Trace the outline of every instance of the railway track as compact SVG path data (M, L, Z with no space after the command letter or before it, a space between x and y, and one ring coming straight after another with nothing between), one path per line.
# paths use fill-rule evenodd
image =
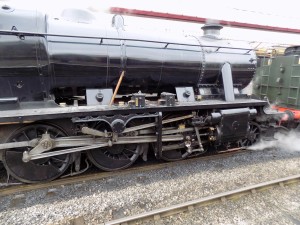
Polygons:
M110 221L104 223L104 225L139 224L142 224L143 221L147 221L151 220L158 221L162 218L168 217L176 214L185 212L189 212L193 210L198 207L204 206L216 203L224 202L228 200L239 198L246 195L253 194L258 192L263 191L272 187L279 186L283 187L283 186L292 184L300 182L300 174L295 175L287 177L253 185L230 191L225 192L202 198L197 199L179 204L178 204L163 208L154 210L136 215L126 217Z
M151 170L160 169L177 166L179 165L196 161L210 160L224 158L233 156L236 154L240 154L249 153L251 150L242 150L239 148L221 152L217 154L199 157L192 158L180 161L174 162L166 162L155 164L143 166L138 166L127 169L121 171L105 172L101 172L90 174L85 174L72 177L63 178L59 179L49 182L45 183L29 184L14 184L10 186L5 187L5 183L0 190L0 197L18 194L26 192L31 191L42 189L51 189L62 186L74 184L106 178L138 172L151 171Z

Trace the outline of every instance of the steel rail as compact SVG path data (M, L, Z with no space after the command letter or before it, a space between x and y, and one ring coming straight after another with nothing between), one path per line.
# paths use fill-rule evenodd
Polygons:
M287 177L265 182L233 190L213 195L193 200L178 204L159 209L154 210L136 215L126 217L110 221L104 223L104 225L111 225L128 224L132 223L136 221L151 220L151 219L155 220L159 220L160 218L165 217L179 213L188 211L192 211L195 207L199 207L205 205L211 204L217 202L223 202L227 199L231 199L236 197L258 192L278 185L283 186L286 184L295 183L300 181L300 174L295 175Z
M160 169L168 168L181 165L182 164L200 161L205 161L218 159L230 157L236 154L249 153L249 151L247 150L233 149L228 151L220 152L217 154L206 156L187 159L181 161L173 162L165 162L156 164L132 167L124 170L119 171L107 172L101 172L90 174L84 174L79 176L75 176L64 178L57 179L46 183L26 184L15 185L7 187L0 188L0 197L17 194L30 191L57 187L65 185L70 185L84 182L97 180L121 175L121 176L136 172L144 172L153 170Z

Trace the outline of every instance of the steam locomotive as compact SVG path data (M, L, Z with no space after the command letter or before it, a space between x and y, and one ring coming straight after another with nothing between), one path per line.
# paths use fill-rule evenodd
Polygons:
M259 60L261 61L256 74L253 80L253 94L262 99L267 98L271 103L273 108L285 114L279 122L279 123L289 129L299 129L300 115L300 95L299 91L300 71L300 62L299 58L300 54L300 46L291 46L286 48L283 55L271 57L263 57Z
M267 110L267 101L251 98L240 91L252 80L256 67L256 54L246 43L221 39L220 34L221 26L217 24L207 24L202 27L204 36L177 36L142 33L125 29L123 19L120 15L113 16L111 24L104 24L88 11L73 9L65 10L60 17L54 17L34 11L17 10L5 5L0 8L0 143L0 160L9 174L20 181L27 183L46 182L60 177L69 167L75 174L85 170L84 162L91 163L102 170L109 171L127 168L135 162L140 155L146 161L149 151L153 152L156 158L171 161L179 160L198 155L211 151L246 147L256 142L277 119L277 115Z

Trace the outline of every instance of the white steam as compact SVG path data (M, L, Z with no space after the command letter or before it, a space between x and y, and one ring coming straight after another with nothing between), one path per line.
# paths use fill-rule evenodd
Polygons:
M253 144L255 145L249 147L248 149L253 150L262 150L270 148L284 151L295 152L300 152L300 133L295 131L291 131L285 134L283 133L276 133L274 136L274 140L266 141L267 140L262 140L256 144Z

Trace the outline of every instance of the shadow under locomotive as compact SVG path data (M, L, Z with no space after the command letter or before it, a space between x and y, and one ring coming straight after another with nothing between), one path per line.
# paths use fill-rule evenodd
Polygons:
M271 161L295 159L300 157L300 152L293 152L270 149L267 150L259 151L250 151L244 154L237 154L229 158L225 158L217 160L210 160L199 163L199 161L194 161L188 164L177 165L159 169L159 172L147 171L138 172L138 171L128 174L122 174L98 180L85 182L80 185L67 185L62 188L58 188L53 196L49 196L45 190L34 190L36 191L26 193L26 199L33 199L35 200L14 206L10 206L11 196L7 196L0 199L0 212L14 207L19 208L29 207L41 204L50 204L56 202L62 198L66 201L69 199L80 196L82 198L87 197L95 193L105 193L122 191L124 189L137 186L144 186L146 187L157 182L178 179L191 176L191 174L209 174L217 171L220 172L225 173L241 167L241 163L245 167L253 165L251 164L257 165ZM214 186L204 185L200 188L203 192L208 191L214 188ZM244 186L246 181L240 180L234 181L234 177L233 180L236 186ZM264 176L261 174L256 175L263 180ZM176 169L175 167L180 167L180 169Z

